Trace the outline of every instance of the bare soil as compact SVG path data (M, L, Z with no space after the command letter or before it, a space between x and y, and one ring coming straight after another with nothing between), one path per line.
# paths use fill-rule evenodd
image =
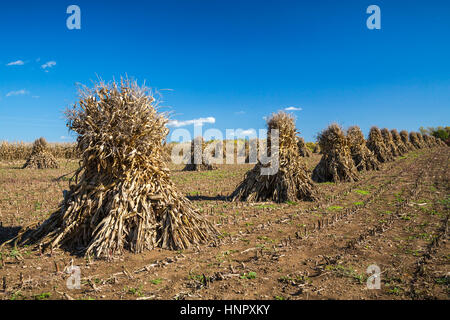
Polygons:
M4 247L0 260L0 299L313 299L449 299L450 255L448 233L448 221L450 210L450 148L443 147L416 151L383 166L382 170L362 173L360 181L352 183L322 183L317 185L321 195L321 201L276 204L268 202L263 203L229 202L226 198L253 165L221 165L218 171L192 172L181 171L183 166L171 165L173 179L179 188L208 219L214 222L221 233L220 240L179 252L157 249L140 254L126 253L110 261L81 258L60 249L42 253L35 247ZM45 220L57 207L62 198L62 191L68 187L68 174L76 169L78 162L59 160L60 169L32 170L21 170L22 162L0 162L0 242L13 238L22 227L33 222ZM81 289L67 289L66 282L70 275L64 271L72 264L81 268ZM377 265L381 272L381 289L368 289L366 269L371 265ZM316 154L311 158L304 158L311 171L318 162L321 156Z

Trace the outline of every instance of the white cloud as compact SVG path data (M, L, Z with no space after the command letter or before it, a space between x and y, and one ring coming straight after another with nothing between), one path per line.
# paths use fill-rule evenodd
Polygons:
M288 107L283 110L287 111L301 111L302 109L303 108L296 107L290 106L292 107Z
M215 123L216 119L213 117L208 117L206 118L201 118L189 120L182 121L176 120L170 120L167 125L173 127L179 127L191 125L203 125L203 123Z
M50 61L46 63L41 66L42 69L51 68L55 66L56 64L56 62L54 61Z
M7 64L7 66L13 66L20 65L24 65L24 62L21 60L16 60L18 61L14 61Z
M6 97L21 95L26 95L30 93L26 90L24 89L20 89L22 90L8 92L6 95Z
M239 136L247 136L251 137L256 136L256 131L253 129L244 130L242 129L238 129L236 130L236 134L239 138Z
M33 94L32 98L36 99L40 98L40 96L34 95Z
M234 113L237 115L240 115L245 114L245 111L242 111L242 110Z

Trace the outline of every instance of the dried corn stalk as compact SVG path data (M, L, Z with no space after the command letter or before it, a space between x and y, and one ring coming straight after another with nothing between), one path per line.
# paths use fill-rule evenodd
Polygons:
M413 146L417 149L421 149L425 147L420 138L419 137L417 132L410 132L409 135L410 142L411 142Z
M400 135L396 129L392 129L391 131L392 139L399 153L399 155L403 155L409 151L408 147L404 144L402 139Z
M374 126L371 129L369 133L369 137L366 143L367 147L372 151L377 158L380 163L390 162L394 160L394 156L392 154L391 150L385 145L383 137L379 128Z
M202 137L200 136L192 140L191 145L190 163L186 164L186 165L183 171L201 171L216 170L217 166L211 163L210 158L211 155L205 154L204 150L205 150L206 145Z
M445 147L447 147L447 145L442 139L438 138L437 138L433 136L434 137L436 142L438 146Z
M56 160L53 155L49 151L48 142L42 137L34 141L32 149L31 154L24 165L22 169L39 169L58 168L59 166Z
M309 149L306 145L303 138L301 137L297 137L297 143L298 149L300 156L305 157L311 157L312 152Z
M380 164L373 152L367 148L365 139L363 134L358 126L353 126L347 129L347 138L349 142L351 155L355 165L358 171L367 170L379 170Z
M421 133L417 133L417 136L421 144L424 148L428 146L426 144L425 142L422 134Z
M381 131L384 142L388 150L394 158L400 155L398 149L393 141L392 135L390 131L387 128L383 128Z
M314 148L313 153L317 154L321 154L322 153L320 147L320 146L317 142Z
M53 248L63 246L85 254L97 257L109 257L126 249L136 253L156 247L171 249L183 249L192 244L204 242L217 234L215 228L202 216L193 209L191 203L179 193L170 178L170 172L163 160L163 142L168 133L166 115L157 112L154 99L146 88L140 87L133 81L122 79L120 83L105 84L101 82L92 89L84 88L80 91L80 101L66 112L69 128L78 134L77 146L82 155L81 166L75 175L75 181L66 193L59 209L34 230L27 230L22 234L24 243L40 242L43 246Z
M333 124L318 134L318 141L323 155L320 161L313 171L312 178L314 181L318 182L335 181L333 182L346 181L350 182L359 180L358 173L352 158L348 141L339 125Z
M296 142L296 131L293 117L283 112L271 115L267 122L268 128L267 136L270 137L272 130L279 130L279 148L276 155L279 160L279 169L275 174L269 175L263 175L261 170L270 164L263 165L260 160L251 171L247 172L244 179L237 187L231 196L233 201L270 201L279 202L303 200L313 201L317 199L317 193L316 188L310 178L305 165L298 153L298 148ZM271 154L271 141L268 137L267 146L268 154Z
M246 145L246 154L245 163L254 164L258 163L257 156L258 158L259 148L262 146L264 149L264 142L256 138L252 138Z
M407 131L406 130L402 130L401 132L400 130L400 136L403 143L407 148L409 152L416 149L414 145L410 142L408 136L409 136Z
M430 136L426 134L423 134L423 139L426 146L430 148L435 147L437 145L434 139Z

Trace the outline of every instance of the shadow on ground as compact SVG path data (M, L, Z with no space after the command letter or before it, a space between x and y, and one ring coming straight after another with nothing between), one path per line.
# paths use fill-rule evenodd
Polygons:
M188 195L187 198L192 201L196 200L213 201L228 201L230 200L229 197L221 195L213 196L207 196L195 195L197 196Z
M0 244L12 239L17 236L22 227L17 226L9 227L4 227L0 225Z

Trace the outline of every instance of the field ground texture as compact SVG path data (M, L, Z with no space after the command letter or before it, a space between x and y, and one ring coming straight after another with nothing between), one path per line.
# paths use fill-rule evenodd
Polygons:
M265 203L228 202L226 198L253 165L222 165L219 170L203 172L182 172L182 166L171 165L173 179L180 190L190 198L196 208L218 227L222 237L213 243L178 252L158 249L138 254L127 253L111 261L95 260L73 256L63 250L41 253L33 247L5 247L0 257L0 299L276 299L280 300L299 299L449 299L450 255L448 233L448 221L450 210L450 148L438 147L431 149L417 150L384 165L382 170L362 173L360 181L352 183L318 183L321 201L277 204ZM21 170L24 161L0 162L0 243L15 236L20 228L30 223L45 220L57 207L62 198L62 191L68 188L69 173L77 168L79 162L72 160L59 160L60 169L36 170ZM368 290L366 268L374 263L381 268L381 290ZM81 268L81 289L67 289L66 282L70 275L64 271L72 264ZM312 158L305 158L309 169L313 169L320 159L315 153Z

